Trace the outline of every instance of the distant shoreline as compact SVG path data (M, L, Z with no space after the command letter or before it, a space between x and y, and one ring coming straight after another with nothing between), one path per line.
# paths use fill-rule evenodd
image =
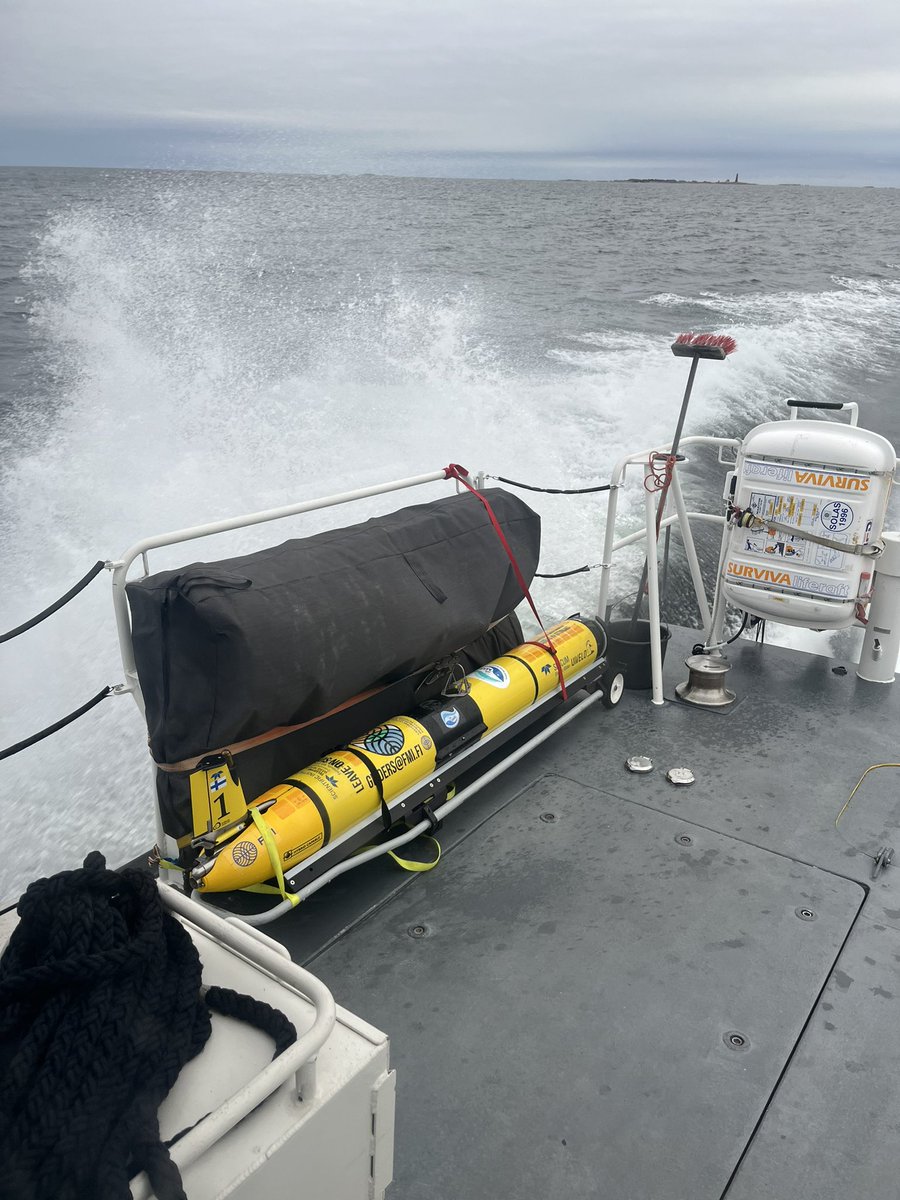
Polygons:
M505 182L509 183L572 184L608 185L630 183L646 183L708 186L734 184L734 180L698 180L652 177L636 177L613 179L579 176L444 174L427 174L362 171L265 170L260 168L247 168L199 166L151 166L140 164L80 164L16 163L0 161L0 172L27 171L69 171L135 173L153 173L163 175L232 175L307 178L361 178L416 179L424 181L487 183ZM899 190L900 185L883 183L827 183L796 180L739 180L738 183L767 188L793 187L846 190Z
M748 185L748 181L735 179L717 180L691 180L671 178L627 178L623 179L612 180L609 182L624 183L660 183L725 185L732 186Z

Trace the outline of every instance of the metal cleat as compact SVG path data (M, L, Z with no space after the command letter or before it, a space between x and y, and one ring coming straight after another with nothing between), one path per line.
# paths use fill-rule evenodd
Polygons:
M885 869L891 865L894 853L894 847L885 845L880 848L874 858L871 873L871 878L874 882Z

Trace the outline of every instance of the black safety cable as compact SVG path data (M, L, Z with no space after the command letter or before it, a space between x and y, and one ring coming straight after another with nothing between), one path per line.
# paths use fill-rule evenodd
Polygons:
M745 610L743 613L743 617L740 625L737 631L724 643L726 646L734 643L746 629L751 615Z
M608 491L613 486L609 484L587 488L569 489L540 487L511 480L505 477L493 475L486 475L485 478L493 479L511 486L531 491L557 495L575 495L597 493Z
M0 760L6 759L44 739L61 729L89 711L112 693L113 689L112 685L107 685L104 689L80 707L41 731L5 749L0 752Z
M589 565L585 565L567 571L555 573L535 573L535 578L548 579L563 578L590 571L595 568Z
M741 624L735 633L721 644L721 646L729 646L736 642L747 628L751 618L748 612L744 609ZM696 655L710 653L710 650L702 643L696 643L692 649L692 653ZM757 624L760 618L752 617L753 624Z
M485 475L485 478L493 479L511 486L539 493L558 495L575 495L597 493L610 490L611 484L585 488L569 489L540 487L512 480L503 476ZM589 565L585 565L571 570L555 573L536 573L534 578L547 579L565 578L581 573L588 572L595 568Z
M160 1136L158 1110L184 1065L202 1050L211 1033L210 1009L248 1020L268 1034L275 1043L275 1057L296 1040L296 1031L285 1015L255 999L214 986L201 995L201 961L188 930L163 907L154 877L142 869L107 870L103 856L94 850L81 868L33 882L18 903L19 920L0 965L0 1190L3 1196L45 1200L119 1200L130 1195L129 1179L145 1170L158 1200L186 1200L180 1174Z
M104 568L107 564L102 560L98 560L85 576L55 602L38 614L23 624L5 633L0 636L0 643L10 640L32 628L60 609L83 590Z

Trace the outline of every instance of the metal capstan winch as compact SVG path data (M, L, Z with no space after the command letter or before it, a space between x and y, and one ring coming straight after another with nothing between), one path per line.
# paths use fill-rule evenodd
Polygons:
M691 704L713 708L720 708L730 706L736 699L736 694L725 687L725 679L732 665L721 655L692 654L684 661L689 670L688 680L676 686L675 691L679 699Z

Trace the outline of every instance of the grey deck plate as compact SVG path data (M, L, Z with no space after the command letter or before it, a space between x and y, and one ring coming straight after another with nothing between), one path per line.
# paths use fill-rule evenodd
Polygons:
M555 775L538 781L459 845L436 870L400 892L313 960L315 973L335 987L341 1003L390 1033L398 1080L394 1200L609 1197L618 1200L719 1200L773 1091L863 901L863 888L850 881ZM727 1049L722 1036L734 1029L749 1038L748 1050ZM816 920L800 920L796 908L813 909ZM409 936L415 925L428 928L425 937ZM688 847L675 841L681 833L694 839Z
M899 1188L896 1149L900 1127L900 1047L897 1036L900 996L897 992L897 964L900 960L900 936L897 931L861 917L800 1045L726 1200L819 1200L826 1196L865 1200L896 1200Z

